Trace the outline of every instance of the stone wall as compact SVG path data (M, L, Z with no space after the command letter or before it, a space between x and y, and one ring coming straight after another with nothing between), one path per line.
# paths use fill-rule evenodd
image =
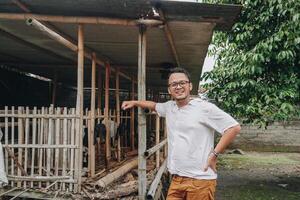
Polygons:
M261 129L257 126L251 125L242 125L242 129L240 135L239 134L233 144L231 144L231 148L239 148L243 150L264 151L268 151L291 152L300 152L300 120L298 121L280 122L276 122L270 125L265 129Z

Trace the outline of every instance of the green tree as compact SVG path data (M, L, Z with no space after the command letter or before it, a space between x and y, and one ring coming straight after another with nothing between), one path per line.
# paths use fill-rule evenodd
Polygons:
M300 55L300 0L241 0L235 1L209 0L208 3L237 3L243 6L241 14L237 22L233 27L231 31L226 33L218 32L214 33L213 42L214 48L208 53L218 56L213 71L204 74L203 80L211 79L213 81L203 86L210 90L209 96L216 100L224 109L247 122L251 122L263 125L271 121L280 120L287 120L295 117L299 117L300 87L300 63L299 59Z

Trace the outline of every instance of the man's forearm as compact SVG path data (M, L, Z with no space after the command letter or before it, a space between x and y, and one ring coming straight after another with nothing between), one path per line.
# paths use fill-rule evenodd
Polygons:
M134 101L135 106L138 107L145 108L143 109L147 108L151 110L155 110L156 102L150 101Z
M224 135L223 135L218 143L215 148L215 152L220 153L224 152L227 147L235 138L238 133L239 135L239 133L241 129L240 125L236 125L238 126L235 126L231 128L230 128L226 131L225 131Z

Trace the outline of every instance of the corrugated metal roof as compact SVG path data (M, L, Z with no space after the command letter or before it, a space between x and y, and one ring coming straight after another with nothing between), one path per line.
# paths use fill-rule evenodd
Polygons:
M186 2L137 0L62 0L41 1L27 0L23 1L33 13L52 15L100 16L137 19L142 14L149 11L153 5L157 6L157 2L160 2L160 7L164 12L174 39L175 46L177 50L181 65L186 68L191 72L193 81L196 89L197 87L208 46L210 42L214 27L214 23L208 22L203 22L203 19L221 19L217 25L218 29L227 29L231 27L240 10L239 6L232 6L212 5ZM70 82L76 83L76 63L77 55L73 52L32 27L26 25L25 21L0 20L0 63L16 63L18 67L31 72L51 78L54 70L58 71L61 79ZM101 25L86 24L84 27L85 34L85 45L93 50L102 57L110 59L113 65L121 66L125 72L132 74L136 76L137 72L138 36L138 28L131 26ZM166 80L162 77L164 63L175 63L174 59L164 32L163 27L159 27L147 29L147 75L147 88L152 87L156 88L166 86ZM51 23L55 28L66 35L70 36L76 43L77 37L77 24ZM0 12L23 13L20 9L9 0L4 0L0 2ZM46 49L44 51L25 45L21 42L10 38L5 34L1 34L1 30L41 48ZM85 58L86 67L85 80L89 85L90 62ZM126 84L130 82L121 79L121 84ZM56 53L61 56L55 56Z

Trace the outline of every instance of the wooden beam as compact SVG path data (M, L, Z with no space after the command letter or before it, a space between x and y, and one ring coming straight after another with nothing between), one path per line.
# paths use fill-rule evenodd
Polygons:
M104 114L105 118L106 132L106 143L105 147L106 157L106 164L107 168L109 167L109 163L111 156L110 139L110 130L109 113L109 88L110 70L110 65L111 64L107 63L105 65L105 107Z
M68 39L62 36L58 33L46 26L37 20L35 19L28 19L27 22L28 25L31 25L37 29L41 31L47 35L51 38L59 42L60 43L73 51L77 52L78 50L77 45ZM105 61L101 60L98 58L96 58L96 62L98 65L105 66L105 62L110 62L106 60ZM85 51L84 54L85 57L91 60L92 60L92 53L87 51ZM120 72L120 75L129 80L130 80L130 76L122 72ZM110 69L112 70L110 71L115 72L115 69L113 68Z
M78 59L77 80L77 94L76 111L76 115L78 115L81 117L78 119L76 119L76 143L79 147L80 148L76 150L75 165L75 176L78 181L75 185L75 192L80 192L81 190L81 181L82 159L82 143L83 121L83 81L84 75L83 77L84 71L84 40L83 25L78 25Z
M0 13L0 19L19 20L25 20L29 18L33 18L40 21L59 22L59 23L90 24L114 25L129 26L136 26L140 24L144 24L148 26L157 26L162 24L163 23L159 20L151 19L145 19L141 20L117 18L100 17L96 17L74 16L70 16L48 15L37 14L27 13L7 13L4 12Z
M138 107L138 142L139 140L138 149L138 194L139 200L144 200L146 196L147 179L146 174L146 160L144 156L144 152L146 151L146 116L142 109ZM146 100L146 26L140 25L139 30L139 35L138 42L139 40L138 49L138 99L139 101L144 100Z
M96 58L97 58L95 53L93 53L92 56L93 56L92 63L91 85L91 109L90 107L91 113L91 134L89 135L90 139L89 149L90 157L89 164L90 162L90 171L92 178L95 174L95 151L94 138L95 120L95 108L96 110L95 104L96 94L95 96L96 90Z
M160 9L158 9L161 20L164 21L164 31L168 41L170 48L172 52L172 54L176 63L179 68L180 66L180 62L177 51L175 45L172 33L171 32L169 26L167 22L164 14L162 10Z

